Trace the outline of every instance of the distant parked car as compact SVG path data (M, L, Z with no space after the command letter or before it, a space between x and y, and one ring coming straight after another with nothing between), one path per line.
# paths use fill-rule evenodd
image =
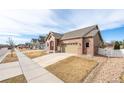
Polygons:
M13 49L10 47L8 47L8 50Z

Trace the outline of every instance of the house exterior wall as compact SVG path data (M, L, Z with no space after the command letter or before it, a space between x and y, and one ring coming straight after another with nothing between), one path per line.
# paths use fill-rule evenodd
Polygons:
M83 49L83 53L89 55L94 55L94 39L91 37L88 37L84 38L84 40L83 45L84 43ZM89 47L86 47L86 43L89 43Z
M81 54L92 55L92 56L98 53L98 49L102 43L102 41L99 35L99 33L97 33L94 37L90 37L76 38L63 40L59 39L56 39L51 33L47 39L46 44L46 48L48 52L65 52L70 53ZM50 50L50 42L52 41L54 42L54 46L53 50ZM86 43L89 43L89 47L86 47Z
M82 40L84 39L80 38L76 38L74 39L62 40L61 43L61 52L65 52L74 53L74 50L76 54L82 54L83 52L83 46L82 48L83 44L83 41ZM68 49L64 51L64 47L65 48L68 47ZM70 48L72 49L69 49ZM76 48L76 49L75 50L75 48Z
M103 42L100 38L98 32L94 37L94 54L97 54L98 52L98 48L100 48L100 46L101 46Z
M55 37L54 37L51 35L50 35L47 40L46 43L48 53L49 52L55 52L56 46L56 42L55 44L56 40ZM53 41L54 42L54 46L53 50L50 50L50 42Z
M84 38L84 47L83 45L84 49L84 54L91 55L92 55L92 56L97 54L98 52L98 47L99 49L102 43L101 39L100 38L98 33L93 37L88 37ZM89 47L86 47L86 43L89 42Z
M61 52L61 43L60 39L56 39L56 52Z

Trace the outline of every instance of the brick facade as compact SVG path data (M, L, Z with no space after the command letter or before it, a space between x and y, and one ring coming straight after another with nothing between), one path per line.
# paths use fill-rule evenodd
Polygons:
M69 33L64 34L66 35L61 36L61 34L53 32L50 32L48 36L46 41L47 47L47 51L50 52L65 52L70 53L81 54L92 55L92 56L96 54L97 54L98 50L98 48L102 45L103 41L99 31L98 26L93 26L89 27L93 29L90 30L85 28L86 29L81 30L81 29L76 32L75 30L75 32L73 31ZM84 30L85 31L88 32L82 35L84 36L80 36L80 35L79 33L78 36L79 36L81 37L77 37L77 33L77 32L82 34Z

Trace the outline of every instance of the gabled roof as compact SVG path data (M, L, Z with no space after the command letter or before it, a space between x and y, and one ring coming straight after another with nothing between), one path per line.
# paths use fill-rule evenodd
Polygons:
M85 37L92 37L96 35L98 31L99 30L93 30L91 31L84 36Z
M92 36L98 32L99 30L97 25L89 26L90 27L82 28L82 29L74 30L75 31L68 32L64 34L63 37L61 38L61 40L64 40L64 39L78 38L78 37L83 37L86 36L89 33L89 36ZM92 32L91 32L92 31ZM90 33L89 33L90 32Z
M58 39L60 39L63 35L59 33L53 32L52 31L53 36Z
M93 26L86 27L81 29L76 30L62 34L54 32L50 32L46 38L46 41L48 37L52 34L56 39L60 39L63 40L76 38L85 37L92 37L96 35L98 33L100 37L101 40L103 41L103 40L100 33L99 29L97 25L93 25Z
M47 36L46 39L46 41L50 34L51 34L57 39L62 39L60 38L64 35L59 33L54 32L50 32Z

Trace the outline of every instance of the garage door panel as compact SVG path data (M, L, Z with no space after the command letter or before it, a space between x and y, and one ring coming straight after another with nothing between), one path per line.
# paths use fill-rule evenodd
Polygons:
M66 45L65 50L65 52L70 53L77 53L78 47L77 45Z

